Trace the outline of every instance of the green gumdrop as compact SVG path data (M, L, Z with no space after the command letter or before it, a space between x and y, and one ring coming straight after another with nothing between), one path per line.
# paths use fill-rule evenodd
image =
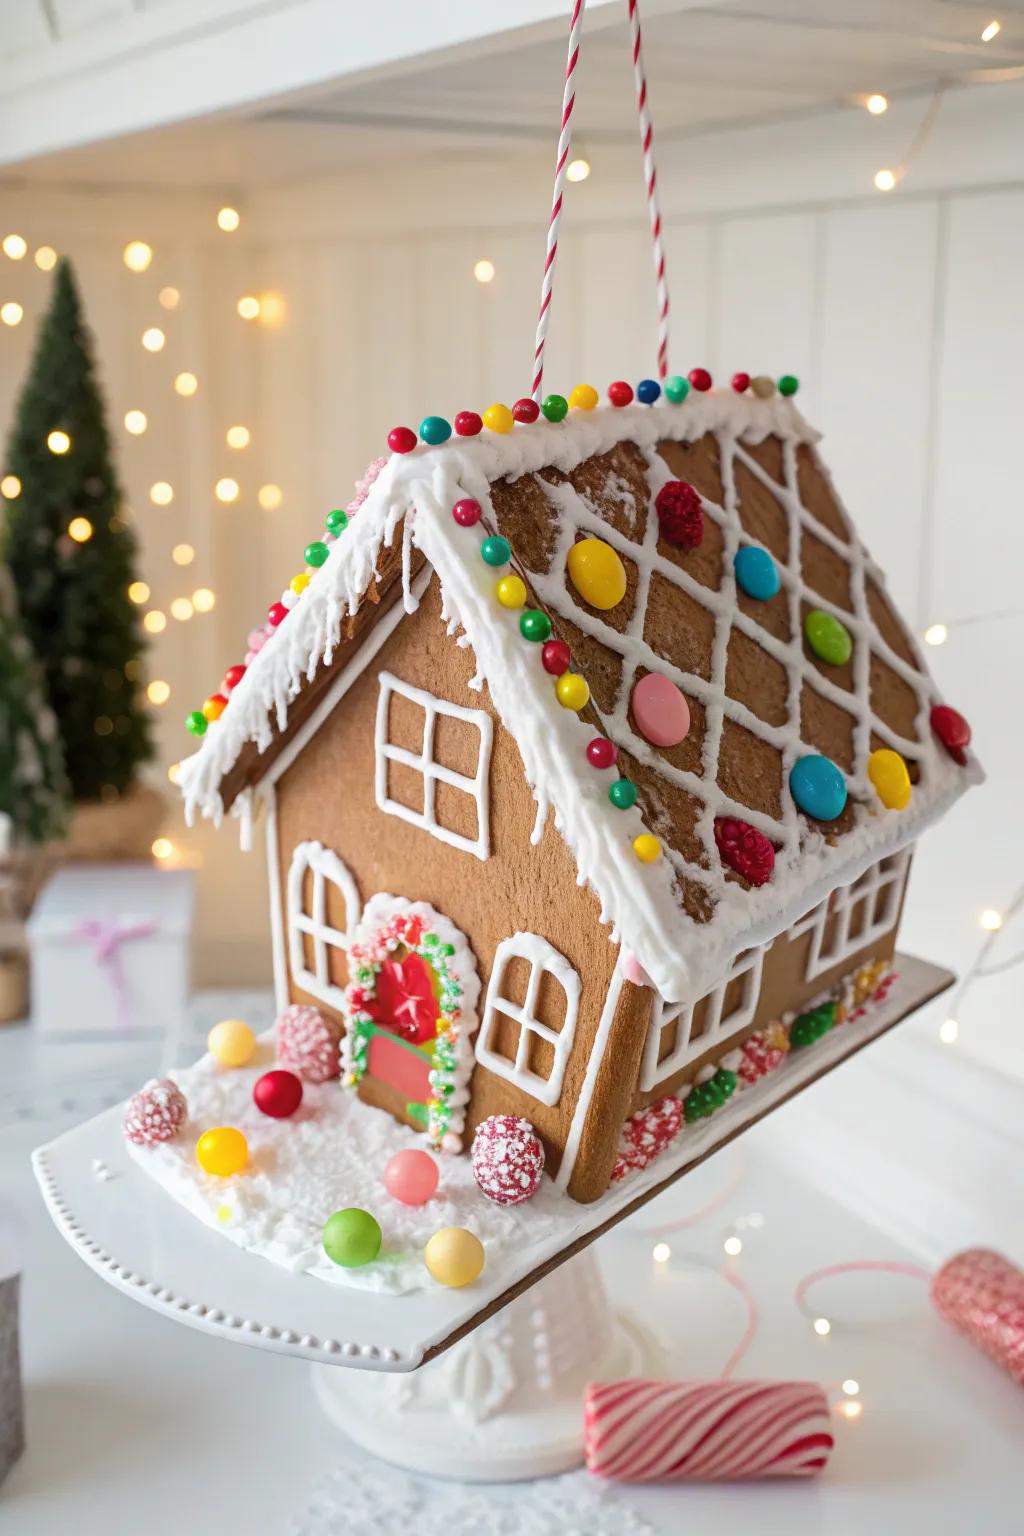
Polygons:
M728 1069L720 1068L717 1072L714 1080L718 1085L724 1099L730 1098L737 1086L737 1079L736 1074Z
M378 1221L368 1212L358 1208L348 1208L333 1213L325 1224L322 1238L324 1250L333 1263L346 1268L360 1267L377 1259L382 1241L382 1233Z

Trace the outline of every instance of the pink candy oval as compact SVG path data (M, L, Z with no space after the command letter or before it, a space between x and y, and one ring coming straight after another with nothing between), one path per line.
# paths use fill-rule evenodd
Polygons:
M640 732L652 744L661 747L671 747L683 741L690 729L690 712L686 698L671 680L661 674L649 673L635 685L632 695L632 711Z

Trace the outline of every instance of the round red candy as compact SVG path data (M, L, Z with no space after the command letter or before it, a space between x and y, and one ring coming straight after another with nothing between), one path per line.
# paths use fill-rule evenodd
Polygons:
M599 769L605 769L615 765L618 753L615 744L606 738L602 737L595 737L588 745L586 751L587 759L592 766Z
M389 433L387 441L389 446L393 452L401 454L409 453L416 447L417 441L416 433L409 428L402 426L394 427Z
M246 671L246 667L241 664L236 664L228 668L224 676L222 687L225 694L229 694L240 682Z
M619 380L609 385L608 390L608 397L612 405L616 407L624 407L630 404L634 397L634 392L632 387L628 382Z
M544 1149L531 1124L524 1118L513 1116L492 1116L480 1123L474 1139L471 1157L474 1177L482 1193L496 1204L508 1206L520 1204L531 1197L539 1186L544 1167Z
M253 1089L253 1099L261 1112L275 1119L284 1119L294 1114L302 1102L303 1090L301 1081L297 1075L290 1070L276 1069L263 1074L256 1082Z
M741 394L745 393L749 387L750 383L750 375L746 372L741 371L734 374L731 381L732 388L736 393Z
M311 1005L293 1004L284 1010L277 1020L277 1055L280 1062L309 1082L324 1082L339 1076L340 1069L339 1050L342 1032L339 1026Z
M123 1131L126 1139L139 1146L154 1146L174 1138L187 1119L188 1111L186 1098L180 1089L172 1080L166 1078L149 1082L129 1099L123 1122Z
M709 371L703 368L694 368L688 375L689 382L693 389L699 392L706 392L712 388L712 377Z
M461 411L454 417L454 430L457 435L469 437L481 434L483 424L481 416L477 413L472 411Z
M270 624L276 628L280 625L287 616L289 611L282 602L275 602L268 610L267 616Z
M459 526L468 528L474 525L479 521L481 514L481 508L479 502L470 498L464 498L455 503L452 509L453 518Z
M431 1199L436 1192L439 1180L439 1171L436 1161L425 1151L409 1148L395 1153L387 1162L384 1172L384 1184L389 1194L401 1203L411 1206L421 1206Z
M950 706L943 704L933 706L930 716L931 727L950 755L961 766L966 765L966 749L970 744L972 737L970 725L962 715Z
M532 424L539 418L540 408L534 400L529 398L521 398L515 402L512 408L512 414L515 421L525 424Z
M571 658L570 648L566 642L559 640L549 640L543 645L541 653L542 664L546 672L557 677L561 676L569 669Z

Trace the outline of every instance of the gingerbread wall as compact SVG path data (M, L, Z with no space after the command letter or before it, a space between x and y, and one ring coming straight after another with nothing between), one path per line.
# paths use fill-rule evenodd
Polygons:
M546 1143L550 1173L557 1171L618 956L591 893L577 886L575 862L549 818L541 844L529 843L536 811L515 742L498 721L487 694L468 688L475 667L472 652L454 644L441 620L438 582L433 578L417 613L402 620L371 663L276 785L280 910L287 911L287 877L293 849L300 841L315 840L338 853L351 872L364 904L378 891L429 902L466 934L479 968L482 1001L490 978L491 961L499 941L520 930L542 935L571 963L582 981L577 1028L558 1105L548 1108L480 1065L474 1070L467 1134L487 1115L509 1111L526 1115ZM485 862L378 808L375 797L375 721L382 670L447 701L491 714L495 724L490 776L491 855ZM625 983L599 1071L568 1192L576 1199L594 1199L607 1187L621 1124L629 1110L642 1050L650 993ZM434 758L460 772L470 771L469 748L476 733L458 721L438 719ZM454 831L475 836L475 812L461 792L438 785L438 816ZM390 740L417 749L417 712L403 700L392 700ZM359 1087L363 1097L406 1119L404 1105L396 1091L366 1076ZM392 764L389 793L404 803L415 804L418 774ZM289 975L290 999L325 1006L296 986ZM332 980L345 984L344 957L334 956ZM329 906L328 920L343 927L343 913ZM517 986L514 967L505 982Z

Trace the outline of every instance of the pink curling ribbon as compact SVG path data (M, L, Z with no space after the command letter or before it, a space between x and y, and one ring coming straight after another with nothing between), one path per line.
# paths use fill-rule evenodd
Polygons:
M115 999L118 1028L124 1030L130 1027L130 1009L122 964L121 947L125 943L150 936L158 930L159 924L153 919L144 919L133 922L123 922L116 919L83 919L77 923L73 931L73 937L92 944L95 961L106 974Z

